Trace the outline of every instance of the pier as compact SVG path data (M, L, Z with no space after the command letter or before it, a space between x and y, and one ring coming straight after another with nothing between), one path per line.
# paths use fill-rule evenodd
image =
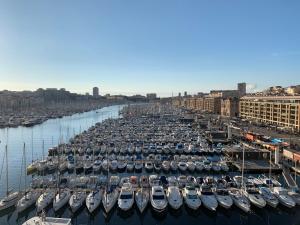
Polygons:
M292 176L289 169L285 167L284 166L282 173L282 174L284 178L286 183L287 183L288 187L295 189L293 188L298 188L298 186L295 181L292 177Z
M253 160L249 161L245 161L244 164L244 172L254 174L266 174L270 172L270 166L268 162L261 160ZM282 169L280 167L272 165L271 168L271 172L275 174L279 174L282 173ZM242 162L241 160L231 163L236 167L237 167L240 172L242 172Z

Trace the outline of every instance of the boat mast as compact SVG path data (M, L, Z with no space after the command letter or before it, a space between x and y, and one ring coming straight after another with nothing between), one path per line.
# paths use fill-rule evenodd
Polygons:
M7 145L5 145L5 149L6 161L6 195L8 196L9 195L8 186L8 156Z
M26 156L25 145L25 141L23 145L23 150L24 164L24 180L25 190L26 192L27 185L27 181L26 166Z
M271 163L272 157L271 153L272 154L270 149L269 154L270 158L269 159L269 189L271 185Z
M61 193L60 186L60 173L59 169L60 161L60 147L61 147L60 143L62 142L61 139L62 141L62 137L61 135L60 140L58 146L58 152L57 150L58 154L58 160L57 173L58 175L57 184L59 199L60 197L60 191Z
M106 153L107 167L107 180L106 184L107 182L106 193L106 203L105 203L107 206L108 198L107 200L108 196L108 186L109 178L108 180L109 172L109 166L108 153L108 149L106 145Z
M243 144L243 148L242 161L242 188L244 188L244 157L245 151L245 147Z
M44 161L44 139L42 142L42 158Z
M33 128L31 131L31 150L32 160L32 164L34 160L33 159L34 155L33 157Z

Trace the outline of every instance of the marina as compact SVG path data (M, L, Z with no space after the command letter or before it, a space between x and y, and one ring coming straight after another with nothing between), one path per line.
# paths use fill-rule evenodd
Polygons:
M285 188L286 184L276 169L266 163L261 169L254 165L248 165L245 160L232 162L232 158L226 152L228 148L245 150L235 143L217 144L211 144L204 130L200 129L192 123L183 122L181 118L182 112L167 105L151 104L115 106L103 109L106 116L85 127L82 131L64 138L63 132L56 136L56 143L44 150L46 141L42 141L42 157L29 157L34 155L31 149L26 150L26 143L23 144L23 156L21 160L19 187L15 185L15 192L10 192L8 184L2 195L6 196L1 202L0 214L2 222L23 223L32 216L44 214L56 217L71 218L72 224L81 224L83 220L98 224L102 221L113 224L112 217L122 220L131 218L142 223L141 219L151 216L152 220L163 221L172 221L171 217L183 219L187 216L189 220L205 217L211 223L217 218L230 215L236 217L242 215L247 218L256 217L258 209L264 209L267 216L274 207L278 213L293 213L297 211L297 206L300 202L300 195L295 189ZM9 169L7 145L3 156L3 165ZM1 183L5 188L5 174L1 174ZM251 171L249 167L256 168L255 172ZM226 224L226 220L220 223Z

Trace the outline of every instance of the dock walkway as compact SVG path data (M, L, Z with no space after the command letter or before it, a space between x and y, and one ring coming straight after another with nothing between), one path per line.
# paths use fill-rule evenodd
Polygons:
M290 170L288 168L284 167L283 166L283 170L282 174L287 184L290 188L297 188L298 186L295 181L292 177L290 173Z

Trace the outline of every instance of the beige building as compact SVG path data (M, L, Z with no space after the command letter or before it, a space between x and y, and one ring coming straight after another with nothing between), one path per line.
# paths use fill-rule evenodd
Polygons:
M252 120L259 122L270 124L286 128L291 129L298 132L300 131L300 96L246 96L240 99L240 116L247 119Z
M221 102L221 115L227 117L235 117L239 116L239 99L237 98L228 98L226 99L222 99Z
M300 85L296 85L298 86L291 86L286 88L285 91L287 94L292 95L296 95L300 94Z
M205 111L214 113L219 114L221 113L221 98L209 97L193 97L183 98L178 97L174 99L173 100L173 105L179 107L181 107L198 111Z

